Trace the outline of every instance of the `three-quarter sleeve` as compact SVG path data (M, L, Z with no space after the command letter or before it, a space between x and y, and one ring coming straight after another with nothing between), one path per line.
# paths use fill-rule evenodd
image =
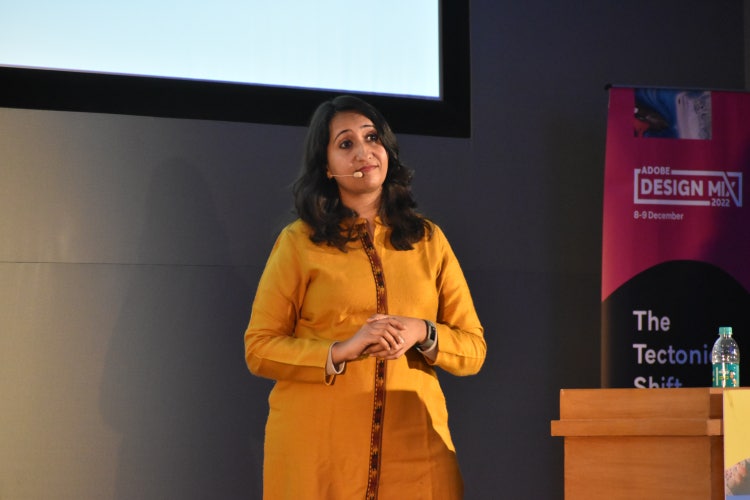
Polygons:
M244 337L246 362L249 369L255 375L276 380L290 380L322 383L326 381L326 364L329 350L332 342L321 339L296 337L294 333L308 281L303 259L297 244L299 237L289 227L281 232L274 244L258 285L247 330Z
M441 368L450 373L461 376L476 374L483 365L486 355L486 345L483 328L479 320L467 282L459 263L447 239L437 225L433 235L435 243L440 246L441 264L437 277L437 283L439 306L435 321L438 334L438 352L436 358L430 363Z

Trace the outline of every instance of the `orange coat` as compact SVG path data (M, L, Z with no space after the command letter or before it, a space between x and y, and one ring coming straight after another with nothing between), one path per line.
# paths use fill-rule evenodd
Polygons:
M347 363L342 374L326 377L325 367L331 343L349 338L377 311L375 282L370 260L361 244L353 244L348 252L310 242L308 226L298 219L280 233L260 279L245 340L245 359L252 374L276 380L268 400L270 409L266 427L264 459L264 498L268 500L344 500L365 498L370 468L374 382L376 359L367 357ZM384 411L382 418L382 449L373 450L380 456L378 491L381 499L457 499L462 497L462 483L449 430L446 403L433 366L418 352L412 349L399 359L386 362ZM455 375L474 375L484 363L486 348L483 333L460 265L442 231L435 225L432 237L416 243L412 251L397 251L390 245L388 229L377 221L372 241L384 274L388 314L430 319L437 324L438 352L434 364Z

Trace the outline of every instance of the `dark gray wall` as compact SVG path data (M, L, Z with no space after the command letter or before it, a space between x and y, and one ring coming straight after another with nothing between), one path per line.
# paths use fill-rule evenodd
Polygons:
M24 110L0 109L0 433L0 498L70 499L259 498L263 431L269 382L251 377L243 365L242 338L255 285L277 231L289 217L289 184L297 171L303 128ZM557 417L559 388L598 386L603 162L607 107L606 84L740 89L744 87L743 3L739 0L601 2L473 0L472 6L472 139L400 136L403 156L417 172L414 187L422 209L444 227L466 271L489 342L488 360L479 376L459 379L442 374L455 440L465 477L467 499L563 498L562 440L549 436L549 421Z

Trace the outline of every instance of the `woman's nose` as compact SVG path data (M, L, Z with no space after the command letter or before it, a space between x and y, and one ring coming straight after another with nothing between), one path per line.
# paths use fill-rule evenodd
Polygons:
M369 148L368 148L366 143L362 142L364 143L359 143L356 147L356 157L359 159L366 159L369 157L370 153Z

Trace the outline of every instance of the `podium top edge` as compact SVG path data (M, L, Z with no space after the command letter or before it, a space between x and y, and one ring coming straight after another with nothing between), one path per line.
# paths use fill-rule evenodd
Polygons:
M629 388L597 389L560 389L560 419L653 418L723 418L723 393L725 389L704 387L697 388L657 388L649 389ZM730 389L728 390L740 390L744 388Z

